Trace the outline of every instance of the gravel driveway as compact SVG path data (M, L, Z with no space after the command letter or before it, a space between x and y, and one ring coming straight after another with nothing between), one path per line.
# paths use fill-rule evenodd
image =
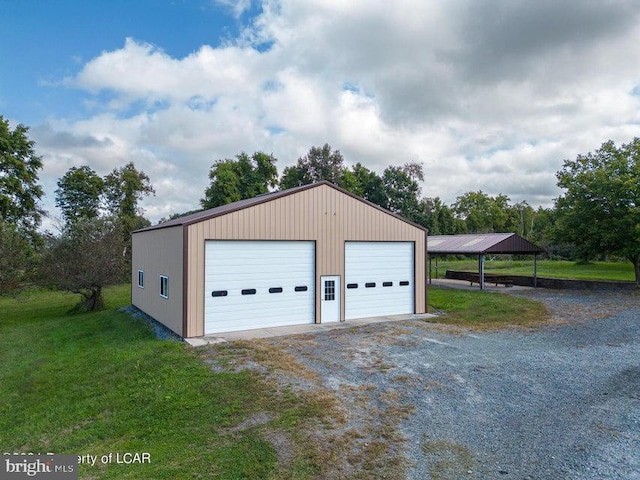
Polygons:
M269 339L268 343L284 350L317 374L323 387L335 394L346 412L347 422L335 435L358 431L351 449L365 448L372 442L383 443L383 457L401 459L403 472L410 479L640 479L640 297L635 293L602 292L583 293L542 290L514 293L544 301L555 315L552 323L535 330L505 330L497 332L475 332L415 321L383 324L336 331ZM371 477L376 478L376 466L369 465Z

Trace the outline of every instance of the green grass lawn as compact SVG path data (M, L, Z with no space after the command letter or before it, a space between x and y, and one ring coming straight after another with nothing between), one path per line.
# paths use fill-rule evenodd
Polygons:
M96 313L69 313L80 297L59 292L29 291L17 297L0 297L0 446L4 452L94 455L150 453L151 464L98 463L94 466L80 465L81 479L296 479L319 478L337 462L345 461L340 436L330 445L320 443L311 433L316 428L332 428L334 419L339 417L340 407L328 391L296 392L278 385L256 370L235 368L236 360L287 370L300 378L311 374L281 349L255 341L198 350L176 341L156 340L148 326L118 308L130 304L130 286L120 286L106 289L107 310ZM436 322L471 325L480 328L493 328L511 324L530 324L544 319L544 306L524 299L498 294L430 288L430 306L448 313ZM247 419L267 412L267 420L244 428L233 428ZM283 464L278 446L272 439L284 436L289 459ZM366 463L376 457L374 452L364 452Z
M446 314L432 320L433 322L457 325L482 329L493 329L502 328L509 325L528 326L538 325L548 320L548 312L542 303L532 300L501 293L494 293L483 291L458 290L449 288L432 286L429 290L428 297L430 312L440 311Z
M602 280L635 281L633 266L630 262L595 262L584 265L568 261L546 260L538 260L537 265L537 273L538 277ZM533 260L518 261L506 260L500 260L498 256L496 260L486 260L485 265L486 273L496 273L533 276ZM447 270L472 271L478 271L477 259L461 260L446 260L438 259L438 277L443 278ZM435 259L432 259L432 276L436 279Z
M307 420L314 421L321 415L313 402L276 389L251 370L214 372L197 351L180 342L156 340L148 327L116 308L129 304L130 292L128 285L106 290L107 311L88 314L68 314L79 296L55 292L28 292L16 298L0 297L0 446L4 452L41 452L101 455L130 452L149 452L151 464L112 464L80 467L80 479L173 479L310 478L323 470L313 455L315 445L305 445L298 428ZM294 458L287 466L279 466L276 452L264 435L269 429L283 431L296 441ZM253 413L262 411L276 412L268 424L240 431L229 429Z

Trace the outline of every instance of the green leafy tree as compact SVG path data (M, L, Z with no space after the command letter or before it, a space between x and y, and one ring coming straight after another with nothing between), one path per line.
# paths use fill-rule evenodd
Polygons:
M506 232L512 231L516 228L516 218L515 213L512 209L507 196L500 194L496 197L492 197L481 191L475 192L468 192L461 196L457 197L456 201L452 206L457 218L464 220L467 233L483 233Z
M26 236L18 230L16 226L7 222L0 220L0 295L9 293L19 289L23 283L31 275L34 264L34 250L32 244Z
M534 211L532 215L528 238L543 247L551 243L553 236L553 231L557 217L555 208L544 208L540 206Z
M423 213L424 221L422 224L428 229L431 235L442 235L463 233L467 230L463 221L455 217L453 210L442 201L438 196L434 198L423 198L420 202L420 208Z
M82 299L77 308L81 311L96 311L104 308L103 288L121 282L127 270L127 262L123 254L126 243L122 235L122 229L116 220L109 218L87 218L79 220L64 230L60 237L52 240L52 244L45 253L40 272L43 283L64 290L82 295Z
M543 248L550 259L558 259L575 260L578 258L575 245L567 241L559 234L557 224L558 213L556 208L547 208L539 207L534 212L531 221L531 227L527 238L539 246Z
M387 198L383 179L376 173L363 166L361 163L357 163L349 170L345 171L343 177L342 186L351 192L381 207L386 208L387 202Z
M567 191L555 201L558 212L557 230L560 237L576 245L580 258L589 259L601 254L615 254L627 258L634 266L636 283L640 284L640 138L634 138L631 142L618 148L613 141L606 142L596 151L577 156L576 160L565 160L562 169L557 172L558 185Z
M138 171L132 161L120 169L115 169L104 178L105 192L105 197L109 211L120 219L127 218L133 218L137 215L142 213L139 203L145 196L154 195L155 191L151 185L149 177L142 171Z
M211 182L209 186L205 191L205 197L199 201L204 209L212 208L241 200L240 189L241 180L237 172L234 160L218 160L212 167L209 174Z
M535 216L535 211L525 200L508 207L507 214L507 223L506 228L510 231L517 233L524 238L530 239L533 231Z
M242 199L252 198L260 194L267 193L270 188L275 188L278 183L278 174L276 165L277 159L272 155L268 155L263 152L256 152L250 157L243 152L236 157L238 175L241 180L239 191Z
M0 219L14 225L20 230L34 237L39 226L44 213L38 204L44 192L38 182L39 172L42 168L42 159L35 154L35 143L27 137L28 128L23 125L18 125L11 131L8 121L0 115Z
M146 196L156 194L148 176L142 171L137 170L132 161L123 167L115 169L104 178L104 197L106 213L106 217L113 217L122 237L125 262L129 268L131 260L131 235L133 231L150 225L149 221L143 216L143 210L138 203Z
M236 160L228 159L216 161L210 169L209 176L211 183L205 191L205 197L199 201L204 209L212 208L240 200L254 197L267 192L277 185L277 177L276 158L263 152L256 152L250 157L243 152L236 156Z
M421 224L425 223L424 215L420 207L420 196L421 190L418 181L424 181L424 173L421 165L415 162L406 164L402 167L392 166L387 167L384 171L382 177L386 199L386 205L383 206L391 211L399 214L408 219Z
M109 214L117 218L121 226L124 238L129 240L132 231L139 227L140 223L140 218L143 212L138 203L146 196L154 195L155 191L152 186L149 177L142 171L138 171L132 161L123 167L114 170L104 178L104 195L106 203L106 207Z
M94 218L99 216L100 212L102 197L105 187L105 181L92 170L89 166L71 167L64 176L58 180L57 185L55 203L60 209L64 218L67 223L73 223L82 219Z
M339 150L332 150L328 143L321 147L312 147L306 156L298 158L296 165L285 168L280 183L280 189L286 189L309 184L324 180L328 181L337 185L342 185L345 170L343 157Z

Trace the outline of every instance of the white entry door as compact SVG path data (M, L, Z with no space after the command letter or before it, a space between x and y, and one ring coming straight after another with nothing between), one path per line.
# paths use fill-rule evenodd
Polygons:
M340 276L321 276L321 323L336 322L340 320Z

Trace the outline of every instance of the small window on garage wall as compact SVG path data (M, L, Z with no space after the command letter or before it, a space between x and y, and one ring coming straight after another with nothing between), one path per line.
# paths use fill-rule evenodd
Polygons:
M160 278L160 296L164 298L168 298L169 294L168 289L168 277L166 276L161 275Z
M144 271L140 270L138 270L138 287L140 288L144 288Z

